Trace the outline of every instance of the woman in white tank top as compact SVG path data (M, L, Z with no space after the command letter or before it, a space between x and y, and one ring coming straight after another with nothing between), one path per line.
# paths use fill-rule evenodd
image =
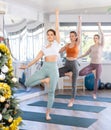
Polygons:
M27 87L31 87L38 84L43 83L49 83L48 100L46 114L46 120L50 120L51 118L50 113L50 109L52 108L54 100L56 86L58 81L59 76L57 64L57 60L60 48L59 47L60 40L59 35L59 23L58 18L59 12L60 11L56 10L56 31L52 30L54 29L50 29L47 31L47 35L48 45L46 42L46 46L43 48L42 49L38 54L35 59L31 61L31 62L27 64L29 65L23 65L19 68L24 69L26 69L34 64L40 59L44 56L45 58L45 60L42 67L39 71L37 71L27 80L25 84Z

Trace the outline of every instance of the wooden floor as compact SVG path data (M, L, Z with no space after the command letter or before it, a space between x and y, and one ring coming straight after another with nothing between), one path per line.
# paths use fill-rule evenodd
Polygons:
M107 107L104 110L98 113L88 112L80 111L68 110L54 109L53 107L52 112L52 114L64 115L68 116L72 116L88 118L93 118L97 119L97 121L87 128L78 127L61 125L45 123L31 121L25 120L23 122L24 124L21 129L28 130L111 130L111 103L105 102L90 101L80 100L75 100L75 104L79 104L88 105L94 106L92 105ZM43 96L39 96L23 102L22 101L20 105L22 110L34 112L40 112L45 113L46 109L47 108L42 107L30 106L26 105L29 103L32 103L36 101L42 100L47 101L47 95L41 95ZM111 90L99 90L98 92L98 96L101 97L110 97L111 99ZM78 90L77 96L78 95L88 95L92 96L92 91L85 91L85 93L84 94L82 90ZM60 90L55 92L57 93L55 94L70 94L71 92L71 90ZM56 98L55 101L57 102L68 103L69 100L67 99L62 99ZM36 114L35 116L37 116Z

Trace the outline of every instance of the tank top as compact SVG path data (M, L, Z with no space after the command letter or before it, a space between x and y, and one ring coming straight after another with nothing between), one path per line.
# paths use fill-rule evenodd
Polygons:
M79 46L75 44L74 46L70 48L68 44L66 47L66 57L70 57L77 58L79 53Z
M101 64L102 60L102 56L103 46L100 45L102 44L99 45L95 45L91 46L90 50L91 49L90 55L91 59L91 63L97 64Z
M60 48L59 42L58 44L55 40L50 47L46 48L46 46L43 47L42 50L44 54L45 57L48 56L54 55L59 56L59 52Z

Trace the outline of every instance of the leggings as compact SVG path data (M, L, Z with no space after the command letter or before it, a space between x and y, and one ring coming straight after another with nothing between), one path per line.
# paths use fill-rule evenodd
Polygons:
M41 80L48 77L50 78L50 86L48 92L48 101L47 108L51 108L53 105L55 93L56 86L59 78L59 76L57 64L56 62L44 62L44 63L41 69L37 71L26 81L25 85L28 87L34 86L41 83Z
M79 76L82 76L92 73L93 70L96 70L96 74L94 86L94 94L98 93L97 92L98 86L98 84L102 70L101 64L91 64L93 63L90 64L84 68L79 72Z
M72 61L66 60L65 66L61 68L59 68L59 73L60 77L64 77L65 75L65 73L70 72L74 73L73 74L72 77L72 96L70 97L75 98L76 94L76 86L78 74L78 70L79 66L78 68L79 65L77 61L78 60L74 60Z

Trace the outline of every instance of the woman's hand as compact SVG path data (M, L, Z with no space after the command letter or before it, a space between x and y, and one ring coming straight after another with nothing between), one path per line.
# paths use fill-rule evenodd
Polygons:
M80 16L78 16L79 22L82 22L82 17Z
M27 69L29 67L26 65L20 65L22 66L18 69Z
M97 23L99 28L100 26L101 28L101 23L100 22Z

